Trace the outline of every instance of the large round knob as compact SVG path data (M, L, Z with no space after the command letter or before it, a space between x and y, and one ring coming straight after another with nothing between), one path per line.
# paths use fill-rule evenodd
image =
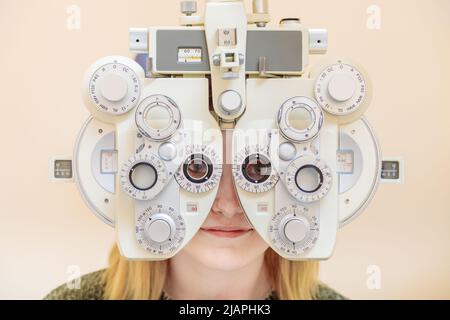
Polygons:
M305 239L308 234L309 230L309 227L307 221L299 218L295 219L293 219L286 222L283 229L284 235L290 242L295 243L299 242Z
M322 109L332 115L338 116L337 120L341 124L352 122L360 118L364 113L370 104L371 98L371 84L368 76L361 66L346 62L342 60L337 60L330 63L324 63L311 72L310 77L316 78L315 90L315 96Z
M175 225L173 221L170 217L166 216L164 217L157 217L148 223L146 227L145 233L147 238L152 241L159 243L165 242L165 241L169 240L172 232L172 228L171 225Z
M89 108L94 107L96 110L109 115L121 115L126 113L136 106L140 98L141 88L140 79L142 68L137 63L130 59L123 57L113 56L101 59L91 66L86 74L84 89L85 98Z
M135 230L138 243L146 250L155 255L162 256L173 255L181 248L185 235L186 227L184 219L180 213L173 207L162 204L158 204L149 207L142 211L136 218L136 226Z
M269 224L269 235L272 246L281 256L289 258L292 257L298 257L308 251L316 244L319 233L319 218L316 210L311 210L304 206L297 204L293 204L281 208L272 217Z
M112 102L116 102L122 100L126 95L128 91L128 86L126 80L122 77L117 74L108 74L101 79L100 84L100 91L103 97L108 100Z
M241 95L237 92L233 90L227 90L220 95L219 100L219 104L223 110L224 111L229 114L229 115L238 113L242 106L242 100Z
M331 97L337 101L342 102L346 101L353 97L356 88L356 84L353 78L346 74L335 74L330 80L328 87L328 91Z

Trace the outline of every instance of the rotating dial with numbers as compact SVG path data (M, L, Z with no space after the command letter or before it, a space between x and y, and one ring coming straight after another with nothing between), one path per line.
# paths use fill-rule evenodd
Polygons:
M244 190L253 193L257 193L266 192L270 190L275 186L279 179L279 176L272 164L268 155L269 153L269 147L257 146L252 147L248 146L234 157L233 174L236 184Z
M316 242L319 234L319 221L318 216L311 213L308 208L300 205L290 205L279 210L272 218L269 225L269 236L273 246L281 252L294 256L303 254L312 248Z
M331 114L339 116L347 116L356 113L360 116L366 110L369 105L370 88L368 78L363 72L361 67L356 67L341 60L339 60L325 68L318 74L315 86L315 95L317 100L324 110Z
M181 125L181 113L179 107L173 100L166 96L162 95L153 95L144 99L139 105L136 111L136 124L140 132L149 139L156 141L161 141L166 140L173 136Z
M89 84L89 97L91 101L99 111L112 115L121 115L126 113L135 107L139 100L141 92L141 86L139 78L137 74L131 67L126 64L126 59L122 62L114 58L109 59L105 58L105 63L93 72L90 77Z
M312 139L318 135L323 123L323 112L319 105L312 99L305 97L295 97L286 101L281 107L278 113L277 122L278 122L278 126L282 134L288 139L295 142L303 142Z
M194 146L187 146L185 152L188 156L187 157L178 170L175 177L179 185L188 192L195 193L203 193L211 190L217 186L220 180L222 173L222 167L219 155L212 149L205 146L196 145Z
M185 222L183 218L173 207L162 205L154 205L146 209L137 217L136 224L136 235L138 243L146 250L155 255L165 255L173 253L181 246L185 236Z
M332 185L332 176L330 168L326 164L325 162L312 156L301 156L290 163L285 173L285 185L290 194L300 202L307 203L318 201L327 195Z
M123 166L120 173L121 184L124 191L131 197L137 200L151 200L159 194L166 185L170 177L166 167L162 160L156 155L147 151L146 151L133 155Z

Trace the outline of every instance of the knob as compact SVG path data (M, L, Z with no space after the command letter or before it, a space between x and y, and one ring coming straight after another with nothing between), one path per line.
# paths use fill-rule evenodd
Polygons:
M170 239L170 234L171 236L172 229L170 224L166 219L172 219L169 217L164 217L164 219L156 219L152 221L151 220L147 226L146 225L146 230L145 232L148 239L155 242L160 243L164 242ZM173 220L172 223L173 225Z
M241 95L237 92L233 90L227 90L220 95L219 100L219 104L223 110L224 111L230 115L233 114L238 113L240 109L242 106L242 100Z
M137 105L140 98L141 88L140 79L143 75L143 70L137 63L130 59L118 56L109 56L101 59L94 63L88 70L85 76L84 85L84 97L89 111L100 112L104 114L113 116L122 115L130 111Z
M173 207L161 204L157 204L152 206L148 207L139 214L136 219L136 228L135 230L138 243L146 250L155 255L161 256L174 255L182 246L186 231L186 225L184 219L180 213Z
M128 86L126 80L122 77L116 74L109 74L104 76L100 81L100 91L103 97L108 100L112 102L116 102L122 100L126 95L128 91Z
M330 80L328 87L328 91L330 95L333 99L337 101L342 102L346 101L353 97L355 92L356 86L355 82L353 78L346 74L335 74Z
M299 218L297 219L293 219L286 222L283 229L284 235L286 239L293 243L297 243L303 240L307 237L309 228L307 221Z
M280 145L278 150L280 159L281 159L284 161L289 161L293 160L297 152L296 147L294 144L289 142L285 142Z
M182 1L180 4L180 9L182 14L189 15L195 14L197 11L197 2L195 1Z
M317 211L297 204L293 204L279 209L271 219L269 226L269 233L272 247L281 255L287 258L294 257L298 257L311 249L317 242L319 231L319 217Z
M352 122L360 118L370 105L372 94L370 79L362 67L353 62L349 62L342 60L325 61L310 73L311 78L316 78L316 82L314 90L316 99L324 111L337 117L339 124L344 124Z

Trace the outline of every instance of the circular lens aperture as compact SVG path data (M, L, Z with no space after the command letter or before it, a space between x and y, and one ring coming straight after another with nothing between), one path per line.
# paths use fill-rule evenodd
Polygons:
M156 170L153 166L148 163L142 162L137 164L133 166L129 173L129 179L132 185L137 189L142 191L146 191L151 189L156 183L158 178Z
M247 157L244 161L242 168L242 172L245 178L252 183L257 184L265 182L271 175L272 169L271 163L269 159L263 155L259 154L254 154Z

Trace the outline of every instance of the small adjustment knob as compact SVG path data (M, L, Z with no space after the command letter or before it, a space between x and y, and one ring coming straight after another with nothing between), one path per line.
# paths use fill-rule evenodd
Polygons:
M301 241L305 239L308 234L310 228L307 222L307 221L300 219L293 219L286 222L283 229L286 239L293 243L296 243Z
M195 1L181 1L180 6L181 13L189 16L195 14L197 11L197 2Z
M240 109L242 106L242 100L241 95L237 92L233 90L227 90L220 95L219 100L219 104L223 110L224 111L229 115L238 113Z
M146 235L148 239L155 242L160 243L164 242L170 239L170 237L172 230L171 225L164 219L157 219L150 222L146 229ZM170 219L168 216L166 219Z

